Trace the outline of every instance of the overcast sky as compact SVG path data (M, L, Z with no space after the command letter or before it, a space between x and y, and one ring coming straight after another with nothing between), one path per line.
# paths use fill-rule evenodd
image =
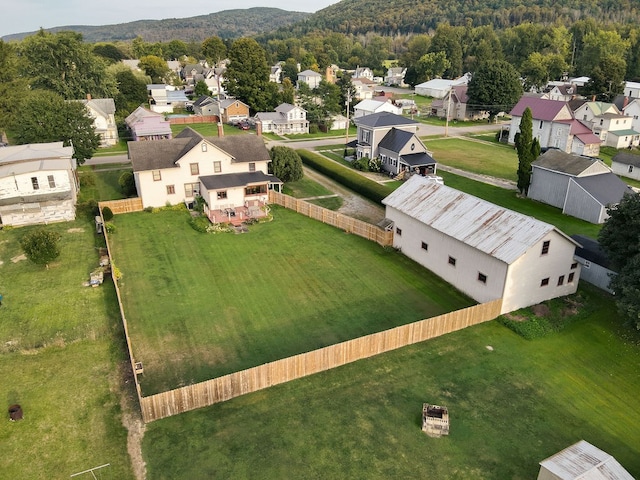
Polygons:
M202 15L232 9L245 9L255 7L271 7L291 11L314 12L335 3L340 0L320 0L310 1L288 0L245 0L241 2L233 0L191 0L183 2L174 0L3 0L0 10L0 37L11 34L36 31L40 28L48 28L77 25L104 25L124 23L138 20L151 19L183 18Z

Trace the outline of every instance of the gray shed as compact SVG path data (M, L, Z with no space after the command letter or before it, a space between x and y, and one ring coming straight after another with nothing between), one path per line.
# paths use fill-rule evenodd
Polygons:
M602 248L597 240L581 235L572 235L571 238L577 242L580 246L576 248L575 255L576 260L582 265L581 274L580 278L610 293L614 293L609 287L611 277L618 274L612 268L611 263L607 255Z

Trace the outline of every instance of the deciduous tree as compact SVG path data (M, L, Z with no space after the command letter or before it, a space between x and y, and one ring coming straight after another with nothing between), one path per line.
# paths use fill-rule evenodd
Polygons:
M271 162L269 166L270 172L284 182L290 182L300 180L304 176L301 158L296 151L288 147L280 146L275 146L270 151Z
M473 75L468 87L469 104L475 109L479 109L488 111L492 119L499 113L503 111L508 112L517 102L522 94L523 90L518 73L510 64L505 61L496 60L488 62L480 66Z
M60 255L59 241L61 237L59 233L49 230L39 228L22 237L20 244L27 258L34 263L40 265L44 265L48 269L48 265Z

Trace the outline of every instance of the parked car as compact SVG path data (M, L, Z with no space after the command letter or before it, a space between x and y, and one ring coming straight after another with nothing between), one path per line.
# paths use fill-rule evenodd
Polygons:
M238 123L238 128L242 129L243 130L249 130L250 128L250 127L249 123L245 121L242 121Z

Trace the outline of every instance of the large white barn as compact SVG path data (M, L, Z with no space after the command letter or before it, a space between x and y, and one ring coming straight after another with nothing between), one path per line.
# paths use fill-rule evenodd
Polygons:
M578 244L554 226L437 183L425 177L413 176L403 185L383 200L386 207L386 217L392 221L395 229L394 246L478 302L503 299L502 314L550 299L576 293L581 267L574 258L575 249Z

